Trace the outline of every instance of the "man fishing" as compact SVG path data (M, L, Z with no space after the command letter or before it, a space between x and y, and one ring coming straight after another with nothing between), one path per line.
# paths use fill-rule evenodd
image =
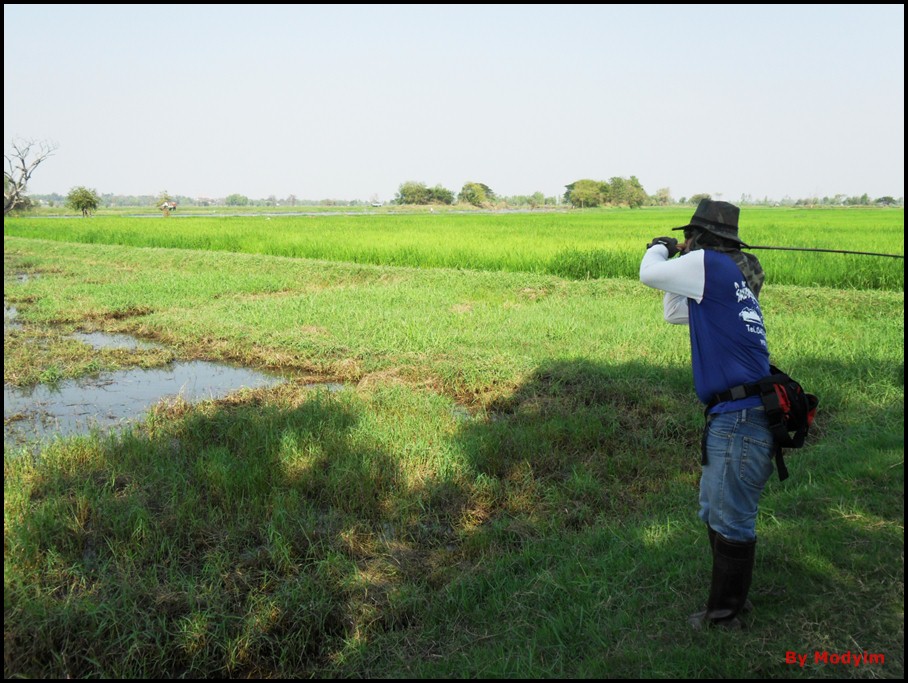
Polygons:
M714 396L731 388L760 380L771 372L764 322L758 298L765 276L757 258L740 250L745 245L738 236L739 208L726 202L702 199L689 224L672 229L685 231L682 245L674 237L657 237L648 244L639 269L641 282L664 292L664 317L668 323L689 325L694 383L698 398L707 405ZM695 629L711 626L740 629L739 613L751 607L747 597L751 583L755 556L757 510L760 495L773 470L773 439L759 395L719 402L709 412L702 440L702 471L700 483L699 518L705 523L712 554L712 577L705 610L691 615L689 621Z

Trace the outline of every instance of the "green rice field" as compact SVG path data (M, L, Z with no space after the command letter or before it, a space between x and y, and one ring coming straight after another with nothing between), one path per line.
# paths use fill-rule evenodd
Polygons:
M54 218L25 218L5 220L6 235L87 243L210 250L398 266L454 268L552 274L572 279L617 277L636 278L640 251L651 238L670 233L670 228L688 223L692 211L685 208L610 210L581 212L404 214L287 216L275 215L212 217L189 216L147 217L96 216L90 219ZM788 209L744 208L739 232L746 243L755 245L846 250L904 255L904 209ZM755 250L774 283L847 288L901 289L903 281L903 259L795 251Z

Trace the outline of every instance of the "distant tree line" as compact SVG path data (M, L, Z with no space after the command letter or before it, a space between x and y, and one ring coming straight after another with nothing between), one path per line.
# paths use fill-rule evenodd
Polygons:
M635 176L628 179L616 177L608 181L579 180L566 186L567 190L561 200L555 197L545 197L540 191L530 195L508 198L499 196L486 184L472 181L465 183L456 197L457 202L483 208L491 208L502 204L533 207L551 205L565 204L580 208L587 208L603 206L626 206L634 208L660 201L666 204L671 203L666 191L659 201L648 196ZM402 184L392 203L399 205L413 205L454 204L455 193L439 185L430 188L423 182L409 181Z
M178 206L241 206L266 207L289 206L382 206L375 194L369 201L325 199L321 200L301 200L292 194L283 200L271 195L264 199L254 200L236 192L222 199L170 195L166 190L154 195L128 195L98 194L96 190L81 186L73 188L66 197L56 193L41 195L26 195L27 183L38 166L57 150L56 144L31 140L13 139L11 152L5 154L4 193L4 214L29 212L41 204L52 207L65 206L80 210L86 218L99 208L154 206L168 213ZM619 206L634 208L645 206L666 206L674 204L669 188L660 188L651 196L634 175L628 178L612 177L608 181L581 179L568 184L562 198L544 196L542 192L508 197L499 196L486 184L472 181L466 182L458 194L438 184L431 188L422 182L408 181L401 184L392 204L403 205L450 205L456 202L481 208L536 207L564 204L580 208ZM772 200L768 198L756 201L749 195L742 195L739 205L836 206L903 205L903 199L886 196L873 200L866 194L850 197L838 193L833 197ZM678 200L682 204L696 204L703 198L712 198L707 192Z
M539 208L568 206L582 209L600 207L622 207L637 208L645 206L695 205L703 198L717 198L708 193L700 193L674 200L668 188L660 188L653 195L648 194L634 175L628 178L614 177L606 181L582 179L566 185L564 196L546 196L540 191L527 195L501 196L486 184L471 181L464 184L458 194L438 184L431 188L422 182L408 181L400 185L391 205L463 205L487 209L504 208ZM82 212L83 216L89 216L100 208L129 207L160 207L165 202L174 202L177 206L246 207L283 207L330 206L345 207L382 206L375 196L370 200L300 199L291 194L285 198L269 197L255 200L236 192L223 198L192 197L169 194L166 190L154 195L128 195L98 194L95 190L79 186L72 189L66 197L57 193L22 195L12 213L26 213L41 205L52 207L69 207ZM738 205L807 207L814 206L903 206L903 198L888 196L873 199L866 193L859 196L835 195L831 197L760 199L744 194L737 201Z
M698 193L689 197L681 197L677 202L673 199L669 188L659 188L653 195L648 194L634 175L628 178L613 177L607 181L582 179L566 185L566 191L562 197L545 197L540 191L531 195L509 196L499 196L483 183L467 182L456 196L456 202L484 208L529 206L533 208L551 205L569 205L575 208L665 206L680 204L697 205L702 198L713 199L710 193ZM863 195L850 197L840 194L833 197L793 199L787 196L780 200L767 198L754 200L751 195L742 195L739 204L746 205L787 206L839 206L902 205L904 200L886 196L872 200L867 193ZM401 184L392 204L400 205L455 204L455 194L439 184L431 188L421 182L409 181Z
M598 181L587 179L578 180L566 186L567 190L564 195L565 202L580 208L607 206L626 206L632 208L637 208L651 203L649 196L635 176L628 178L614 177L607 181Z
M167 199L175 202L181 206L200 206L204 207L245 206L261 207L288 206L367 206L370 202L362 200L323 199L319 200L299 199L292 195L286 198L279 199L274 196L261 199L253 199L241 194L232 194L222 198L191 197L180 195L166 195ZM98 195L98 208L129 207L159 207L164 200L165 194L149 195L116 195L108 193ZM34 194L26 198L45 206L54 207L70 206L69 195L62 195L58 193Z
M439 185L429 188L425 184L411 181L401 185L391 205L448 205L461 204L481 208L539 208L568 206L578 208L621 206L633 208L648 206L696 205L701 198L719 198L707 193L699 193L674 200L668 188L662 188L649 196L632 176L629 180L613 178L609 181L580 180L567 186L563 196L546 196L541 192L525 195L502 196L497 194L483 183L466 183L458 194ZM300 199L293 195L283 198L272 196L255 200L236 192L223 198L203 198L161 193L154 195L128 195L98 194L95 190L79 186L65 196L57 193L21 195L11 214L27 214L40 206L73 208L88 217L100 208L131 207L160 207L163 201L174 201L178 206L215 207L347 207L382 206L378 200ZM750 195L742 195L737 201L738 205L807 207L816 206L904 206L903 198L888 196L872 198L866 193L859 196L838 195L821 197L772 199L768 197L755 199Z

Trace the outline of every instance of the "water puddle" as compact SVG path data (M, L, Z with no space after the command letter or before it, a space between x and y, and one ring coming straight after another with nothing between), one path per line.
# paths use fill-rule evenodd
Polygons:
M166 348L161 344L140 340L129 335L98 332L91 333L75 333L71 336L97 349L106 348L147 349L155 349Z
M21 272L13 274L8 274L4 272L4 281L23 283L27 282L32 279L40 278L40 273L29 273Z
M273 386L283 381L282 377L220 363L201 361L171 363L167 367L147 369L135 368L59 382L54 385L40 385L29 387L4 386L4 446L16 446L53 437L88 433L92 430L110 431L142 418L149 408L163 399L180 397L189 402L221 398L242 388L260 388ZM69 335L97 349L106 348L149 349L166 347L156 343L140 340L128 335L94 332ZM15 321L17 314L15 307L4 303L4 329L22 326Z
M15 306L13 306L4 301L4 330L9 329L21 329L22 327L21 323L17 322L18 312Z
M101 374L95 377L63 381L54 386L40 385L24 388L4 386L4 446L14 446L59 435L64 436L88 433L93 429L109 431L141 418L150 407L164 398L180 397L190 402L223 397L244 387L253 388L270 387L282 382L283 378L247 369L202 361L174 363L163 369L135 369Z
M172 363L166 367L149 369L133 368L46 385L27 387L4 386L4 447L33 446L54 437L87 434L95 430L107 432L122 428L142 419L148 410L163 399L181 398L188 402L222 398L242 388L269 388L284 381L282 377L226 364L202 361ZM130 335L99 332L76 332L68 336L98 349L112 348L134 350L162 349L167 347L159 343L138 339ZM16 307L4 300L4 330L21 329ZM333 393L349 389L348 385L332 382L306 384L305 388ZM28 280L28 275L20 274L16 277L20 282Z
M459 405L455 405L451 411L452 415L456 421L461 422L468 422L474 419L474 417L467 408Z

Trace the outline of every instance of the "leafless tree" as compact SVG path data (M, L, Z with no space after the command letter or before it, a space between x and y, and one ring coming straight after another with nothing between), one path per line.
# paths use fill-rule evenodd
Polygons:
M5 155L6 165L4 172L4 216L25 202L25 193L27 184L36 168L57 150L57 145L52 143L29 140L14 140L11 144L13 152Z

